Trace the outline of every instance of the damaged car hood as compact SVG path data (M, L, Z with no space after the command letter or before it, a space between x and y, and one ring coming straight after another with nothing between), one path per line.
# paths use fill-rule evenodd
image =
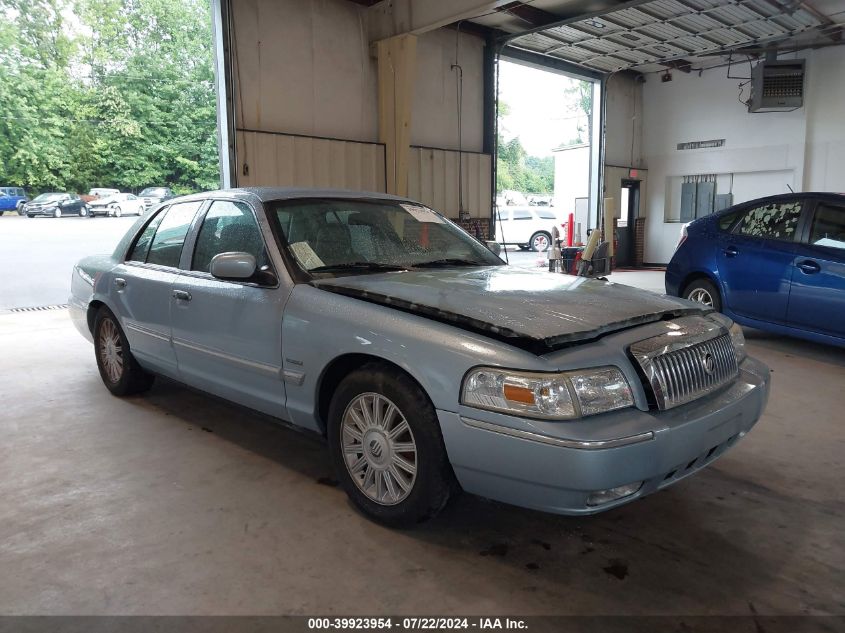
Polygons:
M539 273L506 266L494 267L405 271L318 279L311 282L317 288L394 308L485 334L537 353L542 353L595 338L607 333L641 324L688 314L701 314L711 310L689 302L609 282L553 273Z

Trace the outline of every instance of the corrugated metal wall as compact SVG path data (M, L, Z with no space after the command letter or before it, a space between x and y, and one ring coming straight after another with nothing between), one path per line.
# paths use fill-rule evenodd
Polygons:
M385 153L383 144L358 142L265 132L237 131L237 174L239 186L283 186L333 188L366 191L385 191ZM244 174L244 163L248 173Z
M418 147L412 147L410 155L408 188L410 197L426 204L452 218L458 217L459 209L459 193L458 182L459 176L458 161L461 154L457 151ZM462 171L464 207L473 218L489 218L492 210L492 160L489 154L463 152L462 157Z
M334 188L367 191L385 191L385 153L383 144L357 142L295 135L239 130L237 134L238 186L284 186ZM409 166L409 197L420 201L450 217L457 218L459 213L458 164L460 152L451 150L411 147ZM464 152L462 156L462 168L464 207L473 218L490 218L492 206L492 158L487 154Z

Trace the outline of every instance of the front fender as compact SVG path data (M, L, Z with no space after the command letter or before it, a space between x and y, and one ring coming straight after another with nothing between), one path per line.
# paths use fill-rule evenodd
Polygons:
M438 410L457 411L461 383L464 375L472 366L487 365L543 370L551 368L549 362L541 357L483 336L396 309L318 289L306 284L298 284L294 289L285 308L282 330L283 370L286 376L287 412L292 423L320 432L318 398L321 377L335 359L350 354L361 354L390 362L400 367L419 383Z

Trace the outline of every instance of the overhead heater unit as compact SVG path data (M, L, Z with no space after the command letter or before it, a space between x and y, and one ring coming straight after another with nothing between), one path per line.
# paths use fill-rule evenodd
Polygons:
M755 66L752 71L750 98L748 105L749 112L771 112L792 110L803 106L805 67L805 60L772 60L762 61Z

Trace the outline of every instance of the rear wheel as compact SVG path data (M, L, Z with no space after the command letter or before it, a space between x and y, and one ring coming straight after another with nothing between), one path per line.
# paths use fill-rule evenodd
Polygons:
M88 216L89 212L87 207L83 205L79 210L79 215L80 217L84 217Z
M142 369L132 355L127 340L114 314L105 307L101 307L95 318L94 331L94 340L96 360L101 378L111 393L118 396L127 396L148 390L154 382L154 376Z
M541 252L547 251L551 244L551 234L541 231L536 233L531 237L530 246L531 250Z
M706 306L714 308L717 312L722 310L721 299L718 290L714 284L706 279L698 279L689 284L684 290L683 297L689 300L700 303Z
M411 378L381 363L371 363L350 374L341 382L332 398L328 419L328 435L330 455L339 480L352 501L365 514L376 521L393 526L408 526L424 521L438 513L446 505L454 485L454 477L447 457L435 411L425 394Z

